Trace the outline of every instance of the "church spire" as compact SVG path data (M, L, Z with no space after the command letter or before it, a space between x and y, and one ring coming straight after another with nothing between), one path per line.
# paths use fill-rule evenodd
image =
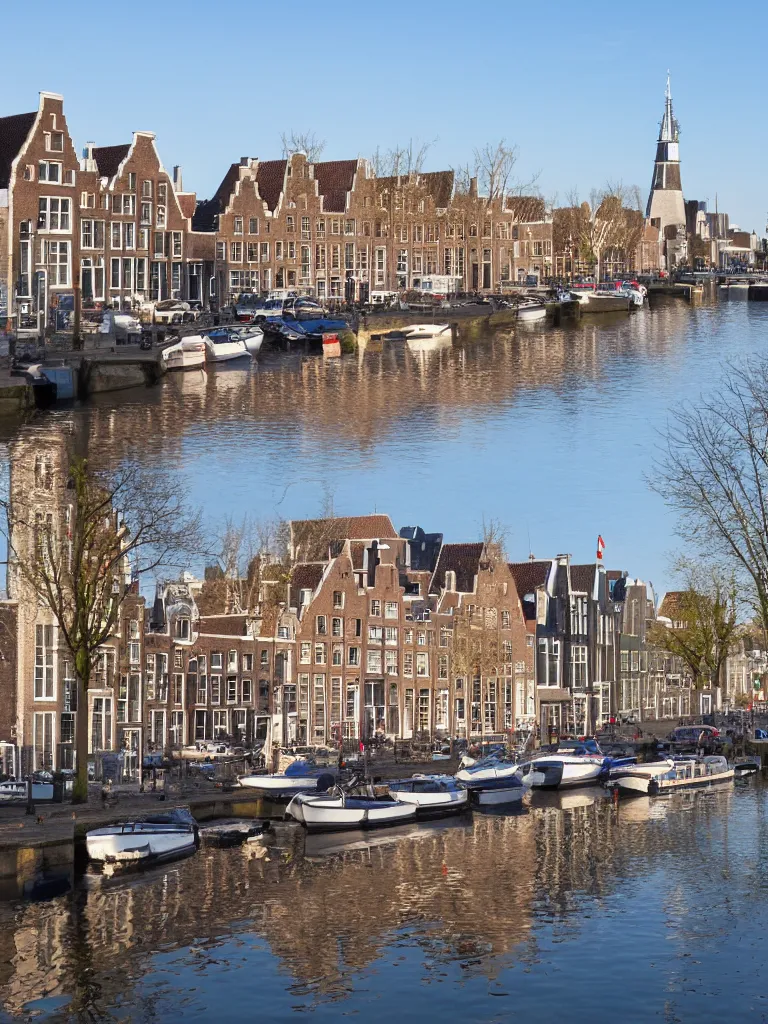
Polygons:
M665 93L665 106L664 115L661 124L659 138L659 142L672 142L677 143L679 139L679 126L673 114L670 79L670 74L668 70Z

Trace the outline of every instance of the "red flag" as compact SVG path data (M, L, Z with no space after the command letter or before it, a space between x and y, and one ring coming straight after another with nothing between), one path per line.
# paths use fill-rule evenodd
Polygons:
M597 560L602 560L603 556L603 552L605 548L605 542L600 534L597 541L597 550L596 554Z

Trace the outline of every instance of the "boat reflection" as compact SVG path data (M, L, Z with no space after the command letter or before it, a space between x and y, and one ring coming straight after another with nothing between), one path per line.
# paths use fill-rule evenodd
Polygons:
M341 833L307 833L305 837L304 856L310 860L320 860L333 855L353 852L368 851L372 849L391 846L401 842L423 839L448 829L464 829L471 831L471 821L461 816L430 821L416 822L390 827L382 831L368 830L352 830Z

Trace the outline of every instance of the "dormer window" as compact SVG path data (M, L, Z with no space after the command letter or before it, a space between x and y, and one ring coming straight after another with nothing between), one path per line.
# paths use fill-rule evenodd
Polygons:
M309 589L300 589L300 605L303 607L309 605L311 600L312 591Z

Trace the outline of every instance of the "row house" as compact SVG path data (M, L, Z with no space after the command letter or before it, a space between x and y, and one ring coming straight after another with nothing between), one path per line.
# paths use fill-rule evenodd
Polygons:
M517 580L527 621L535 620L536 670L535 674L542 740L562 732L584 734L609 721L615 707L622 595L621 587L614 595L615 582L610 580L602 565L572 565L568 554L553 559L514 564L511 569Z
M79 216L80 282L83 309L106 304L117 309L130 309L142 301L184 297L188 296L186 239L190 228L196 197L181 193L180 171L175 167L173 179L163 167L151 132L134 132L131 143L102 147L89 143L85 148L78 185Z
M73 328L80 298L84 310L109 306L119 309L137 307L142 301L175 298L207 299L213 266L213 245L209 239L199 240L191 229L196 203L195 194L183 192L179 168L170 176L161 162L152 132L136 132L129 144L101 147L88 143L79 160L69 133L61 95L41 92L38 111L0 118L0 310L18 319L20 325L56 329Z
M291 524L291 554L315 554L319 560L302 562L293 568L291 599L298 613L297 652L296 737L308 743L376 736L397 739L443 735L472 737L495 736L532 726L535 721L532 653L526 661L525 628L515 586L507 565L482 544L443 544L440 534L426 534L418 527L404 528L398 538L387 517L375 516L340 520L318 520ZM329 557L319 558L326 547ZM466 646L465 657L456 653Z
M756 637L753 630L745 629L737 638L726 662L723 704L730 709L746 706L754 701L765 701L768 688L768 653L765 649L765 643Z
M79 267L78 188L79 163L68 129L61 96L51 93L41 93L37 111L0 118L0 208L2 212L0 240L0 307L5 307L7 314L42 330L71 297Z
M722 689L718 682L696 689L691 671L680 658L665 651L657 651L657 657L662 660L669 671L668 680L670 684L665 703L662 707L662 717L682 717L686 715L708 715L721 708L722 698ZM678 591L668 591L663 596L657 612L657 620L668 628L685 629L685 593Z
M523 281L533 274L539 281L551 277L552 235L541 200L496 200L492 202L472 191L468 196L455 196L453 171L423 173L394 177L376 177L364 159L310 163L302 152L271 162L248 157L231 166L212 200L199 203L193 223L196 230L216 232L216 283L225 302L244 292L267 293L274 289L299 290L326 299L367 301L371 291L417 290L438 293L478 290L498 291L506 284Z

